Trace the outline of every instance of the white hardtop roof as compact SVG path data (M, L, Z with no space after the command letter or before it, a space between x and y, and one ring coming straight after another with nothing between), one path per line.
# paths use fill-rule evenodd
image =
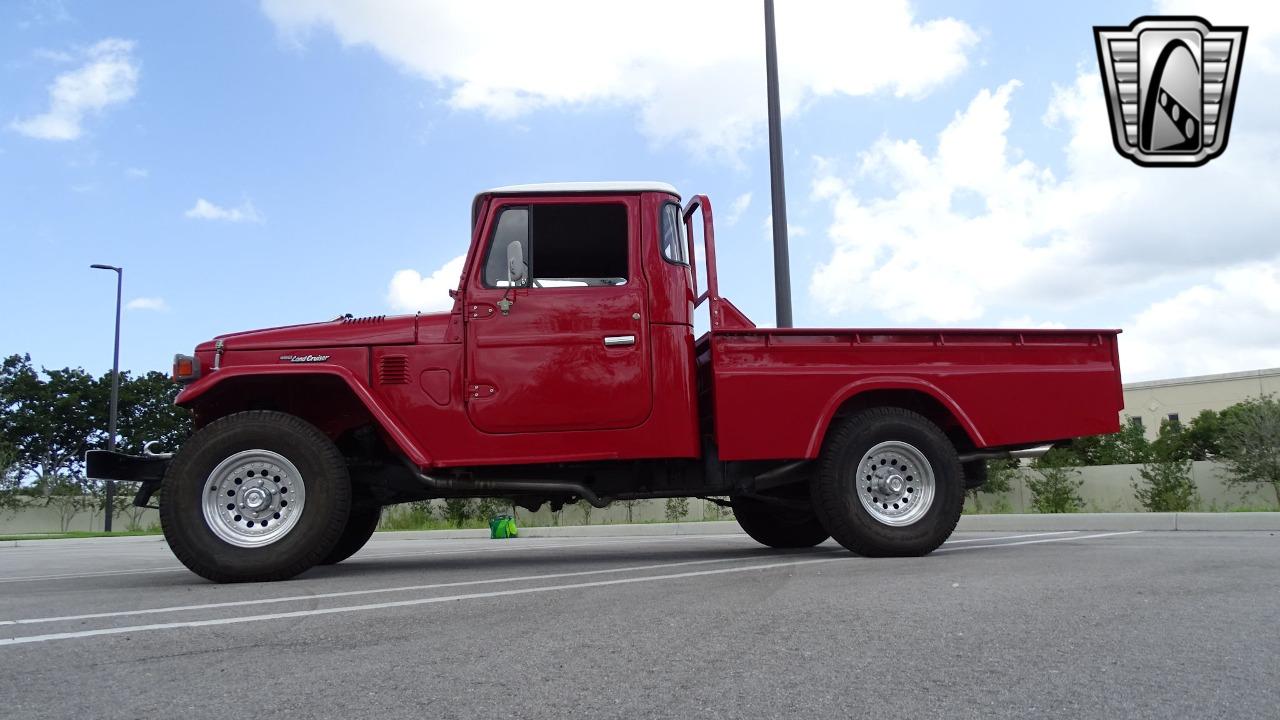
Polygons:
M564 193L577 193L642 192L648 191L669 193L680 197L678 192L671 184L655 181L607 181L603 182L568 182L525 184L500 187L487 190L483 194L522 194L545 193L549 194Z

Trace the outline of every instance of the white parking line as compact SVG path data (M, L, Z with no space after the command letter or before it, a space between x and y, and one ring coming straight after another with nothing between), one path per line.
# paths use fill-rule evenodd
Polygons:
M857 557L842 554L838 557L803 560L630 578L494 591L318 609L204 620L118 627L0 639L0 646L24 644L157 630L204 627L377 610L518 595L680 579L705 576L766 570L851 560Z
M1069 534L1075 533L1079 531L1055 531L1051 532L1045 532L1003 536L986 537L955 540L948 540L945 545L951 545L967 543L1002 540L1008 540L1032 537L1051 536Z
M1136 534L1143 531L1124 531L1122 532L1113 532L1067 537L1050 538L1037 540L1026 540L1017 542L999 543L984 545L972 545L951 548L945 547L939 548L935 553L944 552L1015 546L1089 539Z
M665 537L619 538L601 540L597 538L581 538L587 542L524 544L496 547L476 547L454 550L421 550L367 555L361 554L353 556L351 560L367 560L400 557L418 557L497 552L531 551L547 549L591 547L624 544L630 545L703 540L708 539L747 539L746 535L736 534L693 535ZM184 566L166 566L157 568L97 571L27 576L0 577L0 583L5 583L86 578L119 575L188 571Z
M0 620L0 625L19 625L154 614L194 610L202 610L277 603L318 600L343 597L427 590L488 584L532 581L636 571L640 571L758 559L751 557L735 557L675 562L592 570L494 578L487 579L334 592L201 604L51 617L10 620ZM831 551L842 553L843 549Z
M353 613L470 600L670 580L802 566L860 559L840 552L838 557L831 557L648 576L513 589L345 606L246 616L116 627L0 639L0 646L27 644L149 631L205 627L327 615ZM1032 540L948 548L940 548L937 552L954 551L1073 541L1136 534L1142 531L1124 531L1065 537L1049 537Z

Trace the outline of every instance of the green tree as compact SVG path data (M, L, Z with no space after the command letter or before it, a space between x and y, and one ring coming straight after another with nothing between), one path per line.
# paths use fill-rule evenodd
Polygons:
M0 513L10 513L21 507L23 503L23 499L19 492L21 487L14 460L14 454L11 448L0 443Z
M1027 481L1028 488L1032 493L1032 505L1039 513L1058 513L1077 512L1084 507L1084 502L1078 491L1084 481L1079 478L1079 471L1071 467L1075 459L1068 453L1054 448L1032 464L1033 474Z
M634 509L644 501L632 499L621 502L625 509L627 521L628 524L633 523L634 513Z
M74 517L93 507L94 501L93 497L85 492L84 484L76 479L65 476L54 475L38 477L32 488L40 495L43 506L54 508L59 515L60 531L67 532Z
M688 515L689 509L689 503L687 498L667 498L665 505L665 517L668 522L677 522L683 519Z
M174 404L174 400L183 386L164 373L152 371L135 378L130 377L129 373L122 373L119 401L118 447L122 452L141 453L146 442L154 440L162 451L174 451L188 438L192 431L191 415L187 409ZM109 381L109 373L103 381Z
M972 499L975 511L982 512L980 495L996 495L1010 492L1012 488L1012 479L1020 465L1019 461L1012 459L995 459L986 461L986 481L978 487L966 490Z
M110 384L94 378L82 369L43 370L39 373L32 367L29 356L12 355L0 364L0 441L12 449L17 470L21 478L45 479L62 476L83 485L83 458L86 450L105 444ZM54 486L46 481L41 487L48 489Z
M583 525L590 525L590 520L592 512L594 508L588 500L580 499L575 503L583 517Z
M475 500L474 516L479 519L486 522L497 515L503 514L510 509L510 503L505 500L497 498L479 498Z
M462 528L468 521L476 516L476 509L471 498L446 498L440 509L441 517L456 528Z
M1274 395L1264 395L1258 398L1248 400L1229 409L1233 411L1226 423L1221 449L1221 457L1231 474L1227 481L1231 485L1242 487L1270 485L1280 505L1280 403Z
M1073 440L1067 448L1056 450L1063 458L1070 458L1066 464L1087 466L1125 464L1137 464L1147 462L1151 455L1151 444L1146 438L1142 426L1136 423L1125 422L1119 432L1105 435L1090 436Z

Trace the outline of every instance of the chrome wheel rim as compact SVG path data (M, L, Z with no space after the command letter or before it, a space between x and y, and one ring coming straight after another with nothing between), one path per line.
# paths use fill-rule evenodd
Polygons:
M918 521L928 510L934 498L936 483L932 467L922 452L910 444L899 441L887 441L875 445L866 452L858 464L857 494L863 507L874 519L883 524L897 527L910 525Z
M205 483L202 506L206 524L218 538L232 545L249 548L265 546L277 542L292 530L300 518L305 506L305 484L297 468L284 456L268 450L255 449L238 452L222 461L210 474Z

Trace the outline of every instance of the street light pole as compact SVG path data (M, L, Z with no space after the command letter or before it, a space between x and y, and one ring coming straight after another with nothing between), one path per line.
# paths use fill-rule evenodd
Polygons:
M768 100L768 129L770 160L773 246L774 254L776 326L780 328L793 327L791 297L787 217L785 194L776 44L773 0L764 0L767 92Z
M119 362L122 286L123 268L114 266L101 264L92 264L91 269L111 270L117 274L117 288L111 392L110 396L108 438L107 450L114 450L116 446L119 385ZM105 503L104 532L111 532L115 485L114 480L108 480L105 489Z

